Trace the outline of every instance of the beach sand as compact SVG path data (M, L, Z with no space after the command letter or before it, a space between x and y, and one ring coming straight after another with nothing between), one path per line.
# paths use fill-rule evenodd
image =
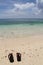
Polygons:
M20 37L14 38L0 38L0 65L43 65L43 35L35 35L33 36ZM14 58L14 62L12 63L9 62L8 55L9 53L13 53ZM17 59L16 54L17 52L21 53L21 62L18 62Z

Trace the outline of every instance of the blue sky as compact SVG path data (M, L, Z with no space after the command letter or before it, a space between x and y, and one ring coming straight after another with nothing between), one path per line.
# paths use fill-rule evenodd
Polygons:
M0 18L43 18L43 0L0 0Z

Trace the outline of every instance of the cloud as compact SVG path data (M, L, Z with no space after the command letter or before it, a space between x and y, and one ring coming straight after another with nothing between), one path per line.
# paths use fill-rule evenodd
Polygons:
M43 0L39 0L42 2L43 2Z
M42 7L43 4L40 2L43 2L43 1L36 0L36 3L32 2L27 2L26 0L25 4L23 1L23 3L17 2L15 2L11 0L12 1L8 1L11 3L7 3L7 8L2 12L0 12L1 17L0 18L2 17L3 19L3 17L6 18L21 18L19 17L24 18L32 18L43 17L42 12L43 14L43 7L42 9L43 5ZM7 1L6 0L6 2L7 2ZM40 3L40 4L39 5L39 3ZM6 6L6 5L5 4L5 6Z
M35 4L33 3L27 3L29 2L23 4L15 3L14 2L14 7L13 8L6 11L6 13L15 14L13 15L17 14L26 13L30 13L35 6Z
M37 7L35 7L33 8L34 12L35 15L39 15L40 14L42 10Z
M43 9L43 0L36 0L37 2L38 8Z
M20 13L24 12L28 13L26 12L30 13L31 12L35 14L37 13L37 15L41 12L41 8L40 10L36 5L37 4L27 2L27 3L22 4L16 3L14 4L14 8L8 11L8 12L12 12L12 13L17 11L18 12L22 12Z
M20 9L21 10L34 7L36 5L33 3L27 3L23 4L14 4L14 7Z

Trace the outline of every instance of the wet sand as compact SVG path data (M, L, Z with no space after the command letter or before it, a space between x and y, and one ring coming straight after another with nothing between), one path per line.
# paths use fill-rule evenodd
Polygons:
M13 64L18 65L43 65L43 35L35 35L33 36L20 37L14 38L2 38L4 39L0 38L0 65L15 65ZM9 62L8 55L9 53L13 53L14 58L14 62L12 63ZM21 62L18 62L17 60L16 53L19 52L21 53Z

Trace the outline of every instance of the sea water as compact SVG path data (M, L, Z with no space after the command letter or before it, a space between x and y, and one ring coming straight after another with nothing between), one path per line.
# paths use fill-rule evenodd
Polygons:
M0 38L13 38L18 37L16 38L21 37L31 36L38 35L43 35L43 19L39 20L40 19L22 19L24 20L20 19L0 19Z

